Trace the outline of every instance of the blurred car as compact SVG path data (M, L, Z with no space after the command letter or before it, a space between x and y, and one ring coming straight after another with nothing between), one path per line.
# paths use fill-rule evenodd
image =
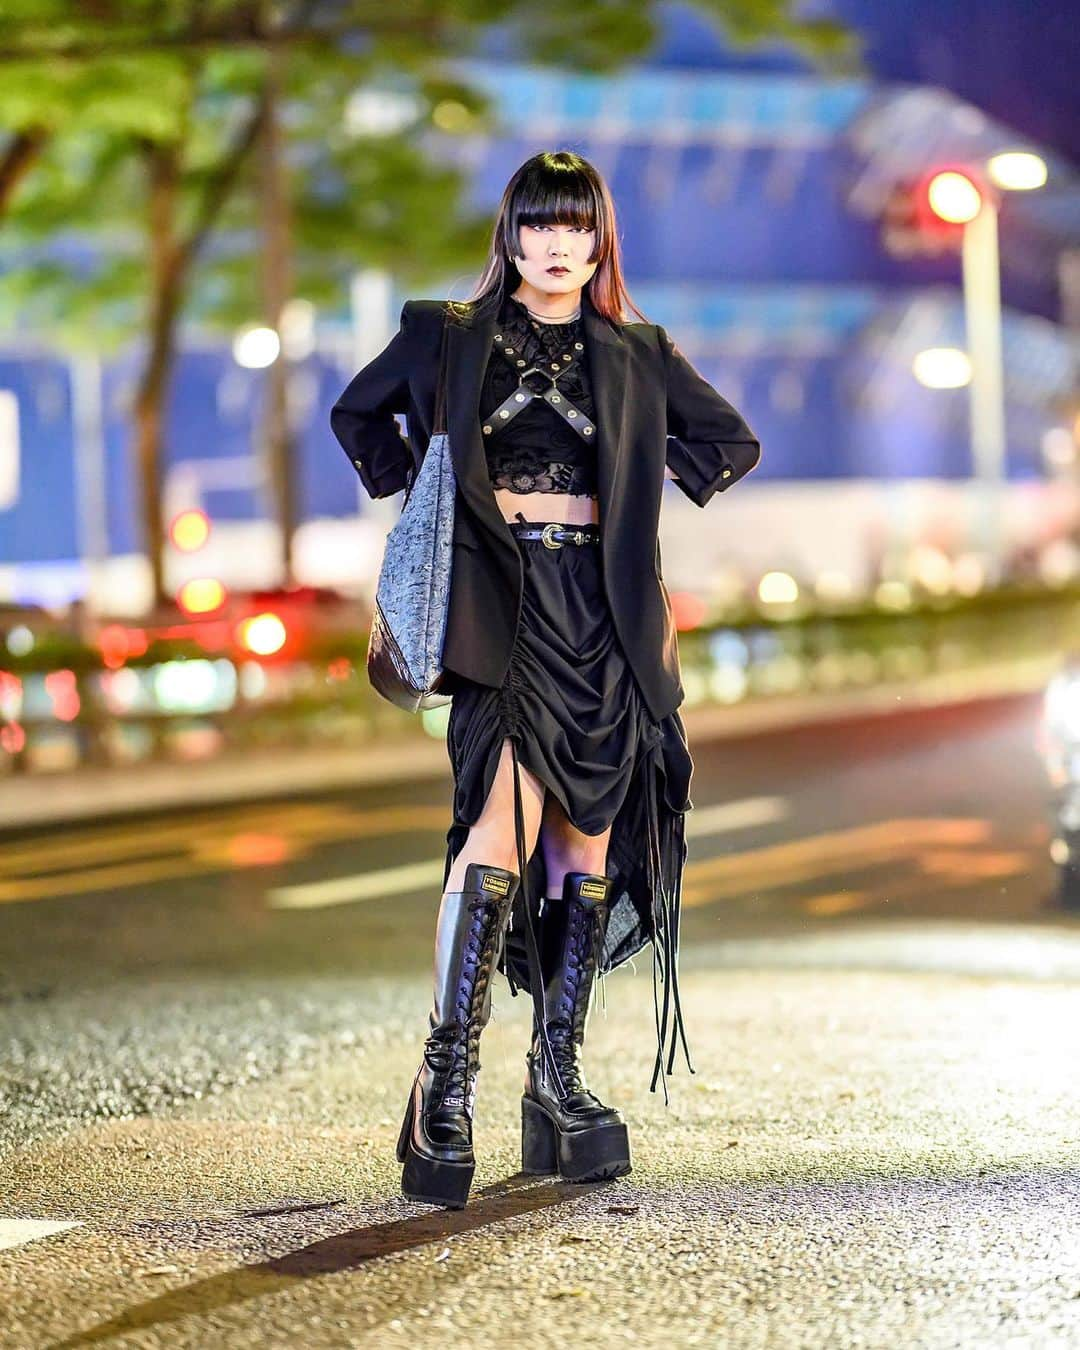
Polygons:
M1080 652L1072 652L1066 656L1061 669L1051 680L1044 694L1042 718L1039 730L1039 746L1051 786L1054 823L1050 854L1058 870L1059 899L1063 908L1080 909Z

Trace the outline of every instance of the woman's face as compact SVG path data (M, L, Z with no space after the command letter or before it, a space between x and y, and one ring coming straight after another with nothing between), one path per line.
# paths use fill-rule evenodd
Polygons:
M594 249L596 230L567 224L521 225L519 231L521 256L514 259L522 278L539 291L551 294L565 294L581 288L592 277L598 263L588 261ZM562 267L563 271L551 272L552 267Z

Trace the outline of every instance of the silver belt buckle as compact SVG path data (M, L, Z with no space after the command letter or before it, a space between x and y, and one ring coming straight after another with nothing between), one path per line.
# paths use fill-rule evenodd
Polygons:
M541 535L541 539L544 545L550 549L557 549L563 547L563 543L554 539L553 535L555 530L563 528L558 522L553 522L544 526Z

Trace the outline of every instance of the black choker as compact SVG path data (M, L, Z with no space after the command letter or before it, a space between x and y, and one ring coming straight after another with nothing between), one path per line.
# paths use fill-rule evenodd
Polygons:
M541 316L530 310L526 304L515 296L508 297L531 318L552 327L575 322L581 317L581 308L573 315L558 319Z

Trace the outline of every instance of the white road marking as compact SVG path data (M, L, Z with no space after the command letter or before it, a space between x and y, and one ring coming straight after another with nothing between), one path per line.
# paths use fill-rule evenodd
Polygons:
M310 883L273 888L267 891L267 900L270 907L286 909L315 908L380 898L442 884L445 866L443 858Z
M315 882L272 888L266 892L267 903L271 908L290 909L317 908L381 898L441 885L445 869L445 857L431 860ZM783 797L763 796L723 803L707 808L695 808L686 814L687 837L701 837L776 822L788 814L787 800Z
M14 1248L50 1235L83 1225L82 1221L56 1221L10 1220L0 1218L0 1250Z
M787 817L789 810L787 798L779 796L758 796L727 802L704 808L696 807L686 814L686 838L693 838L774 823Z

